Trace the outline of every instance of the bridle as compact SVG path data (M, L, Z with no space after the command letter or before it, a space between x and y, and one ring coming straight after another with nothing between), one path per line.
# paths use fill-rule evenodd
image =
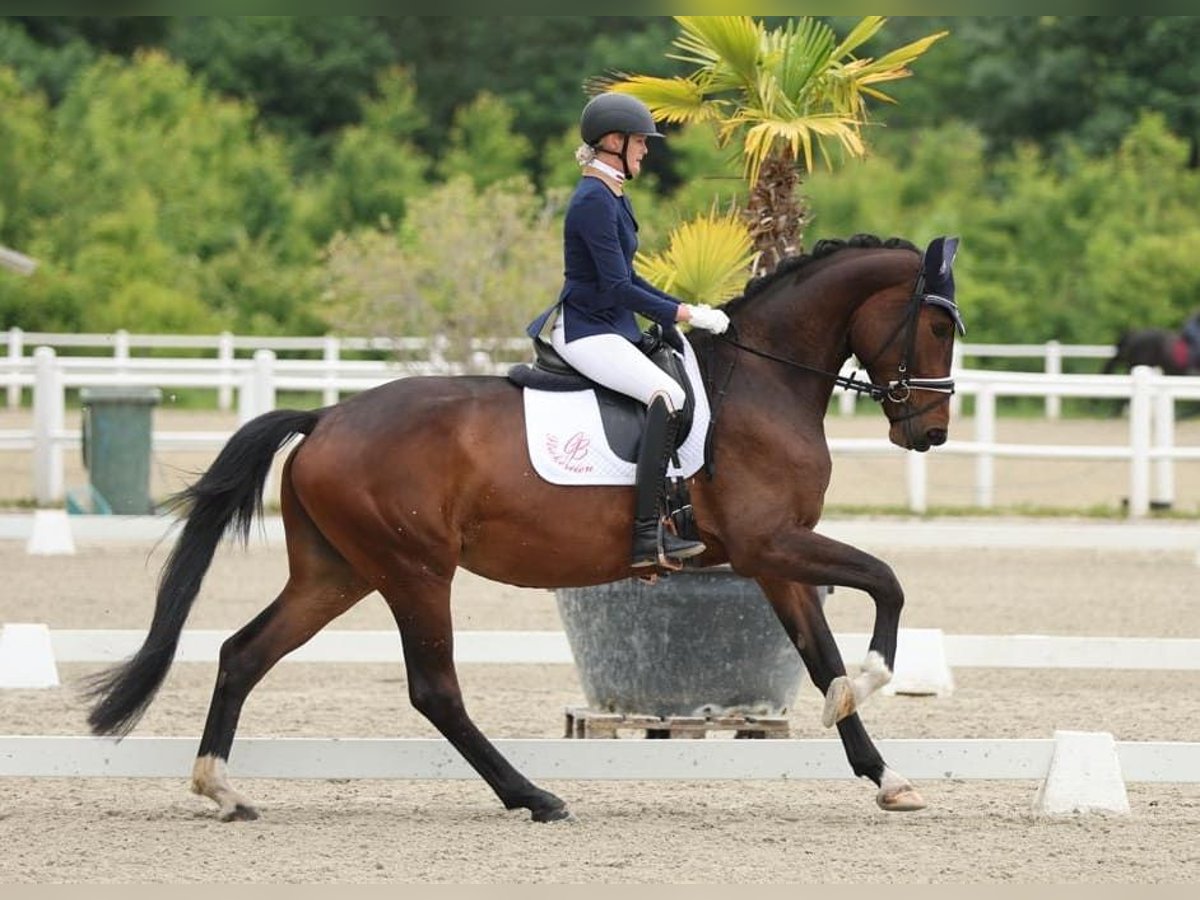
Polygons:
M909 374L914 359L918 320L921 309L927 305L942 309L950 316L960 335L965 335L965 327L957 304L950 298L926 291L926 276L923 268L918 274L903 317L878 349L861 367L867 369L903 334L904 351L897 369L897 378L882 384L862 380L854 375L846 376L782 357L741 343L732 324L729 331L716 337L739 350L804 371L831 378L836 386L868 396L877 403L885 401L907 406L914 391L932 392L942 396L915 410L910 410L891 420L896 423L918 416L940 404L956 391L954 378L917 378ZM716 401L718 406L725 392L737 361L736 356Z

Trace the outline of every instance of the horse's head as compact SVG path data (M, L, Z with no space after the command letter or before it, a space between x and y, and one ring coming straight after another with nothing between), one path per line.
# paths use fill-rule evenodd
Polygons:
M923 452L946 441L953 381L950 372L955 333L966 333L955 301L952 264L958 242L956 238L937 238L922 257L911 243L897 239L882 241L873 235L857 235L846 241L819 241L811 254L792 258L770 273L749 283L744 294L726 305L733 327L720 339L740 352L773 361L772 378L785 379L790 391L807 382L813 401L811 409L823 416L834 384L864 393L881 402L891 423L890 438L898 446ZM871 382L836 374L851 353L859 359ZM733 357L727 378L732 377L738 361Z
M953 345L956 333L965 334L965 328L955 301L952 265L958 242L958 238L937 238L928 245L914 280L881 290L860 306L853 317L849 335L850 349L866 368L891 425L889 433L890 441L903 448L923 452L946 441L950 414L948 399L954 388L950 375Z

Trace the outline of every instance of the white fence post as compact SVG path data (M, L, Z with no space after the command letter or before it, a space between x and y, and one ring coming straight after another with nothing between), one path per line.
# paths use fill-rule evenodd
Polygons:
M274 380L274 367L276 355L273 351L266 349L256 350L253 356L253 379L254 413L255 417L275 409L276 395Z
M848 389L842 388L838 400L838 407L839 415L844 416L850 416L854 415L856 408L857 396L857 392ZM858 361L852 356L848 362L853 362L854 368L858 368Z
M130 337L128 332L123 329L115 331L114 338L114 358L119 363L128 361L130 357ZM128 369L118 363L116 370L117 374L123 376L128 374Z
M219 376L222 380L218 390L218 408L222 411L227 411L232 408L233 390L232 384L235 376L235 372L233 364L235 357L234 339L232 333L223 330L218 337L217 354L221 364Z
M928 507L927 498L927 467L926 454L910 450L906 454L906 469L909 507L910 511L917 513L925 513Z
M1137 365L1132 371L1132 389L1129 407L1130 448L1131 452L1128 515L1132 517L1144 517L1149 512L1150 460L1152 399L1150 384L1153 374L1152 368Z
M994 456L990 448L995 442L995 391L991 385L985 384L980 386L975 399L975 439L980 448L976 460L975 502L978 507L987 509L992 507L994 502Z
M17 370L23 359L23 332L21 328L14 327L9 329L7 339L9 363L15 381L7 386L7 404L9 409L19 408L21 403L21 386L16 380Z
M1056 379L1062 372L1062 346L1056 339L1046 342L1045 349L1045 372L1050 379ZM1061 397L1056 393L1048 393L1045 399L1045 416L1051 420L1059 420L1061 413ZM1053 392L1056 388L1050 386L1049 390Z
M323 391L323 405L328 406L336 404L339 400L339 394L336 384L337 371L340 360L340 339L334 335L325 335L323 341L323 357L326 367L326 386Z
M1162 454L1155 461L1155 487L1153 498L1155 505L1165 508L1173 506L1175 493L1174 470L1174 462L1168 454L1174 447L1175 413L1174 396L1164 387L1155 394L1153 429L1153 443L1155 450Z
M438 334L431 337L427 345L428 359L434 370L439 373L446 373L448 366L445 353L449 346L449 340L444 334Z
M34 426L34 451L33 456L35 491L35 499L38 505L49 505L62 500L64 492L63 450L57 439L64 427L65 407L60 371L53 348L41 346L34 351L35 381L33 396Z

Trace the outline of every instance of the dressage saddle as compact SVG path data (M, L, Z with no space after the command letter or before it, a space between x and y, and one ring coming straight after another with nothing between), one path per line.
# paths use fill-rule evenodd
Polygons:
M535 362L514 365L508 370L507 378L520 387L556 392L595 390L606 437L612 449L620 458L630 462L636 462L647 411L641 402L597 384L573 368L557 353L549 342L538 336L533 339ZM643 334L638 346L645 355L683 387L686 397L675 442L674 450L684 442L691 430L695 404L693 387L684 370L682 359L669 345L663 335L661 326L653 324Z

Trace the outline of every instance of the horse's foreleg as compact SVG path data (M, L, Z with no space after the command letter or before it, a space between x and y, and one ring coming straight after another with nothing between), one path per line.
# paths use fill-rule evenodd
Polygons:
M470 719L465 709L453 659L453 639L449 599L449 583L417 578L403 583L403 587L389 587L381 590L391 608L401 632L411 702L457 750L494 791L506 809L528 808L534 821L546 822L568 819L570 815L565 803L557 796L536 786L511 765Z
M869 736L859 715L853 711L860 691L846 678L844 665L814 586L760 577L759 582L788 634L797 647L814 684L827 699L824 717L826 728L836 722L840 738L852 769L857 776L869 778L879 789L876 796L877 805L887 811L909 811L924 808L925 802L907 779L888 768ZM843 710L848 694L851 706Z
M276 600L253 620L224 642L221 649L218 675L193 771L192 791L216 801L222 821L254 820L259 816L253 804L231 786L226 774L226 767L243 704L252 689L281 658L304 643L326 624L362 598L368 590L364 584L344 581L322 588L309 584L301 585L294 576Z
M806 530L800 530L781 536L759 549L753 567L745 566L747 570L800 583L837 585L864 591L871 596L876 608L876 616L868 653L860 674L850 683L834 687L840 696L853 698L855 706L889 681L894 669L900 615L904 604L904 593L890 566L873 556L853 547ZM844 702L841 712L851 712L853 707Z

